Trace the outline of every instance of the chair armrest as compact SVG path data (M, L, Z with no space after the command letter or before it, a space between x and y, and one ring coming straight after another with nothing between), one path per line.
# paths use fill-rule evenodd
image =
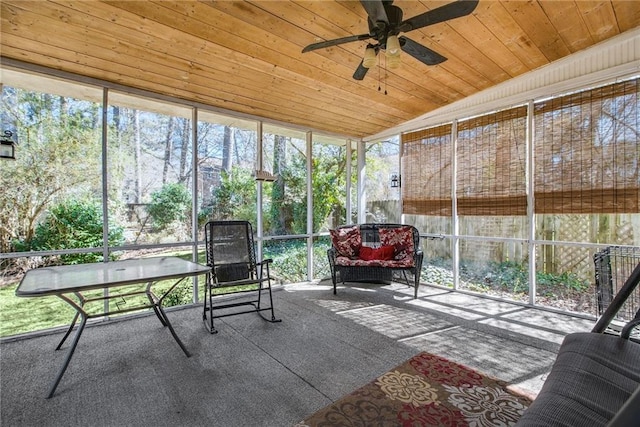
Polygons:
M434 234L426 234L421 237L423 237L429 240L443 240L445 236L441 234L436 235Z
M270 264L274 263L273 262L273 259L269 258L262 260L258 262L256 262L256 266L258 277L258 279L262 281L271 279ZM265 266L266 268L266 278L265 275Z
M332 273L332 277L334 276L335 272L335 266L336 262L337 252L334 247L332 247L327 250L327 255L330 269Z
M421 249L417 249L419 250L414 251L414 263L417 269L421 271L424 256L423 252Z
M622 329L620 333L621 338L625 339L629 339L634 328L640 326L640 310L639 312L634 319L628 322Z

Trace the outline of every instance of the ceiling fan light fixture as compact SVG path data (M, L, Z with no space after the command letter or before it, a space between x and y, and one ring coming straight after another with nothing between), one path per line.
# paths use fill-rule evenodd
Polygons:
M386 53L387 57L392 56L399 56L401 51L399 40L397 35L391 35L387 37L386 46Z
M371 68L375 66L376 62L376 53L374 48L372 47L367 47L365 51L363 60L362 65L365 68Z
M386 61L388 68L393 69L400 67L401 63L401 56L399 55L396 55L392 56L388 56L386 57Z

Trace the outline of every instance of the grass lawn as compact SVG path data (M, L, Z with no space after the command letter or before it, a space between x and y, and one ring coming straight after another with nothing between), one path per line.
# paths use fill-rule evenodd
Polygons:
M56 296L36 297L16 297L15 292L19 281L0 287L0 338L28 332L69 325L76 311L69 304ZM187 277L170 295L165 301L164 306L188 303L191 299L193 279ZM154 293L160 295L176 282L169 280L157 283L153 288ZM111 290L111 294L143 290L145 284L127 286ZM96 301L85 307L91 313L98 313L103 310L103 301ZM146 297L142 296L126 297L126 307L146 301ZM191 252L182 252L163 253L164 256L176 256L191 261ZM102 289L82 294L86 297L96 297L102 295ZM115 309L118 304L122 307L123 300L117 298L110 301L110 308ZM203 274L199 279L199 283L204 283L205 276ZM206 263L203 257L199 262Z
M59 298L54 296L27 298L19 297L15 296L15 291L19 283L16 283L11 285L0 288L0 337L2 337L69 324L73 317L75 310L65 302Z

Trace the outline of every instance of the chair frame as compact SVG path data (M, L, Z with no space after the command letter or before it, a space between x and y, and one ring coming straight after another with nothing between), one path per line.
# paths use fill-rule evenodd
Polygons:
M273 279L270 274L270 264L274 261L268 258L257 263L251 222L236 220L226 220L224 221L209 221L205 226L205 240L207 264L211 269L206 276L205 291L203 309L203 323L211 334L217 334L214 324L214 319L219 318L249 313L256 313L265 320L272 323L282 321L275 317L271 283ZM246 240L248 245L249 255L248 267L249 278L245 279L228 281L221 281L216 272L216 263L213 246L215 242L213 233L214 227L227 227L229 226L244 226L246 231ZM214 304L213 289L238 287L247 285L257 285L257 289L243 289L231 291L223 295L247 293L256 293L253 299L246 301ZM246 310L228 312L214 315L214 310L222 310L242 306L251 306ZM264 291L268 292L269 306L264 306L262 295ZM264 310L272 312L270 318L263 315Z

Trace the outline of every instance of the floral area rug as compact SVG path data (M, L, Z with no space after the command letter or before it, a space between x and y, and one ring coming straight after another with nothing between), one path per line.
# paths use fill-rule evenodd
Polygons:
M531 402L530 398L508 389L505 382L483 375L469 368L438 356L424 352L417 355L371 382L319 411L296 425L296 427L379 426L478 426L505 426L514 425Z

